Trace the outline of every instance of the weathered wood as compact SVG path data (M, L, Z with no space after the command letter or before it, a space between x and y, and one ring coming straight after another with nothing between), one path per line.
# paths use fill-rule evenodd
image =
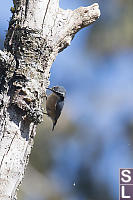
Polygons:
M0 200L11 200L16 198L16 191L24 176L24 171L27 165L33 143L33 139L36 133L36 125L42 121L43 112L42 105L45 95L46 88L49 84L50 68L58 53L68 46L76 33L82 28L94 22L100 15L98 4L96 3L88 7L81 7L73 11L71 10L64 10L59 7L59 0L14 0L14 12L9 24L9 27L5 42L5 47L4 51L0 51Z

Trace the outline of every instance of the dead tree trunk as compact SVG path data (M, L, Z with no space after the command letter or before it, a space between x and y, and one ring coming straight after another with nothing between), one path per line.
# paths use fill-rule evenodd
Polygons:
M59 0L14 0L14 6L12 19L10 20L9 27L5 42L5 47L4 51L0 51L0 200L11 200L16 199L16 191L23 178L25 168L26 168L33 143L33 137L36 133L36 125L41 122L43 114L42 103L45 96L45 92L46 88L49 84L50 68L58 53L68 46L76 33L82 28L87 26L95 21L100 15L98 4L94 4L88 7L81 7L73 11L71 10L64 10L59 7Z

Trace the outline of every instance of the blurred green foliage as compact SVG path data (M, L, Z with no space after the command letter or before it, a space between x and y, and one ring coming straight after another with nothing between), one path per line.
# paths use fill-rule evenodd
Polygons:
M133 44L133 28L132 24L133 12L133 1L131 0L119 0L115 1L110 1L109 3L110 7L108 8L104 7L101 16L97 25L94 25L90 34L88 40L89 45L88 48L91 49L100 55L109 54L113 52L117 52L126 48L132 48ZM108 11L109 13L111 8L111 13L112 14L108 15ZM101 0L100 3L102 4Z

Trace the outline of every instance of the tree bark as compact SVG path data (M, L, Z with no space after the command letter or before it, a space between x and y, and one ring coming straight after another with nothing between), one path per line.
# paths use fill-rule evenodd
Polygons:
M24 171L27 165L29 156L33 145L33 140L36 133L36 125L42 121L43 112L42 105L45 95L46 88L49 84L50 68L58 53L68 46L76 33L82 28L83 28L94 22L100 16L99 5L96 3L88 7L81 7L73 11L71 10L64 10L59 7L59 0L14 0L14 4L13 15L10 21L7 35L6 36L4 51L0 51L0 200L11 200L16 199L16 191L24 176Z

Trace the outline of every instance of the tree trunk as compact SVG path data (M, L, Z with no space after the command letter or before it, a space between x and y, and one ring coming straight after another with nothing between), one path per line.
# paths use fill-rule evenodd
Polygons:
M42 121L43 112L42 105L45 95L45 91L49 84L50 68L58 53L68 46L76 33L82 28L87 26L95 21L100 15L98 4L96 3L88 7L81 7L73 11L71 10L64 10L59 7L59 0L14 0L13 16L10 21L8 32L6 36L4 51L0 51L0 200L11 200L16 199L16 191L24 176L24 171L27 165L29 156L33 145L33 139L36 133L36 125Z

